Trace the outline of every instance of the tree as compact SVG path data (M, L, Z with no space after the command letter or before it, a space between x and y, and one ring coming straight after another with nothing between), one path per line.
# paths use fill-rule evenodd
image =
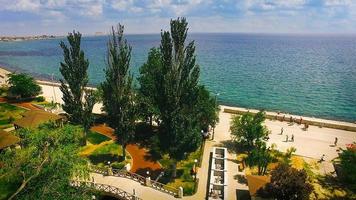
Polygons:
M176 176L176 162L183 159L186 154L195 150L199 147L202 139L198 120L197 120L195 111L198 103L198 91L199 67L196 63L194 40L187 45L185 45L188 30L187 23L185 18L177 18L179 19L170 21L171 30L162 32L160 49L161 55L161 66L160 73L156 73L155 84L157 95L154 95L155 102L159 110L161 122L159 129L160 146L161 150L168 153L173 162L173 172L172 177Z
M53 199L89 199L91 193L84 188L75 188L70 185L71 178L76 177L85 179L89 177L89 168L86 160L79 156L80 142L82 135L82 129L71 125L66 125L61 128L54 128L50 125L42 125L39 129L33 130L21 129L17 132L21 138L21 149L14 149L1 152L0 157L0 162L2 166L0 169L0 179L9 183L14 182L18 182L18 187L14 193L8 199L48 199L49 197Z
M198 89L198 102L196 107L197 111L196 110L197 115L196 116L198 120L202 130L208 129L209 126L214 127L219 120L218 111L219 113L219 108L215 98L211 96L208 90L203 86L199 86Z
M282 164L277 167L271 174L271 182L266 184L264 188L258 190L257 194L264 198L273 198L279 200L305 200L309 199L309 196L313 190L312 184L308 183L308 178L307 173L303 170L298 170L289 166L290 165Z
M92 115L92 110L96 100L93 93L86 89L89 80L87 71L89 66L89 61L85 57L84 52L80 49L81 41L81 33L73 31L73 33L69 33L67 37L70 47L68 47L62 40L60 45L63 50L64 62L60 62L60 71L64 79L60 80L61 84L60 88L63 94L62 98L64 103L63 108L64 111L69 114L70 121L75 124L82 124L85 126L85 130L84 141L86 141L86 134L89 129L91 123ZM86 94L85 91L89 91Z
M132 82L133 78L129 71L131 55L131 46L129 46L123 36L124 28L121 24L119 24L116 32L112 26L112 34L108 43L107 62L107 66L105 70L105 80L101 85L103 93L103 110L107 113L109 125L113 128L116 135L123 148L123 159L127 158L125 153L126 146L131 139L134 133L136 114L134 100L135 96L132 87Z
M355 142L346 149L342 149L341 153L339 155L339 163L342 170L340 176L343 181L348 184L349 188L353 190L354 191L356 191L356 144Z
M139 105L138 105L140 112L141 117L145 120L149 121L152 127L153 118L156 118L156 121L158 121L159 115L159 110L155 101L155 97L158 93L157 89L155 85L156 78L160 71L161 67L161 54L160 49L156 48L151 48L148 54L148 58L146 62L141 66L140 70L140 76L138 79L140 86L138 93L139 97Z
M41 88L32 77L26 74L22 73L18 74L14 73L12 73L8 75L8 79L7 81L10 86L8 90L10 94L10 96L18 96L21 98L25 98L34 97L40 94L41 94L42 90Z
M271 163L273 158L270 151L266 146L265 142L260 142L260 144L256 145L256 146L247 157L246 160L247 165L252 166L257 166L258 170L258 175L265 175L267 171L267 167L269 163Z
M235 116L232 121L230 128L233 139L238 145L245 146L249 153L255 146L255 145L266 139L268 135L268 131L266 127L262 124L264 122L265 118L265 111L261 111L254 115L251 113L246 113L241 116Z

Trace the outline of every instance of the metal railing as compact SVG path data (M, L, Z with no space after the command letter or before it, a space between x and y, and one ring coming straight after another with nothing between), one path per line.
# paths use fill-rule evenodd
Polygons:
M112 176L119 177L127 178L135 181L140 183L157 190L168 194L174 196L178 196L179 189L172 187L166 185L157 181L151 180L150 179L150 184L146 184L146 177L140 175L135 173L133 173L123 169L120 170L116 169L112 169ZM101 174L108 176L109 175L108 170L107 168L99 168L95 166L93 166L91 167L93 172Z
M89 182L74 180L72 180L71 183L72 186L79 187L87 187L93 189L110 194L121 199L134 200L142 200L142 199L121 189L113 186L99 183Z

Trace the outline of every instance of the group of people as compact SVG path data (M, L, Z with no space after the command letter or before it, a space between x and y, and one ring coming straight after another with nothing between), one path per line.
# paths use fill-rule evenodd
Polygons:
M294 142L294 134L292 134L290 138L290 141L289 139L289 135L286 135L286 139L285 142L290 142L288 141L293 142ZM283 135L284 129L282 126L281 130L280 135Z

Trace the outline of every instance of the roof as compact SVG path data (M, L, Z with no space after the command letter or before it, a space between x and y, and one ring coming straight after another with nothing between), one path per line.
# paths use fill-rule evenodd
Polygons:
M17 144L20 140L20 138L14 135L12 135L12 134L2 130L0 130L0 149L3 149L10 146Z
M36 128L41 124L51 121L56 121L62 119L63 117L52 113L40 110L33 110L23 113L23 115L24 117L15 121L14 120L14 125L16 125L23 128Z
M246 177L249 189L250 195L253 196L256 194L257 190L264 186L268 183L270 182L270 176L264 176L250 175L246 175Z

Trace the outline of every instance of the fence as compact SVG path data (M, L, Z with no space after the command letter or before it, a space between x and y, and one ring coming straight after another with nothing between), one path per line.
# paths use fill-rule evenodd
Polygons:
M127 178L135 181L140 183L157 190L168 194L174 196L178 196L179 190L179 189L165 185L165 184L152 180L150 180L150 184L147 184L146 181L146 177L140 175L135 173L130 172L126 170L121 169L121 170L116 169L112 169L112 174L109 174L112 176ZM100 168L93 166L91 167L93 172L105 175L109 175L107 168Z
M87 187L93 189L110 194L121 199L134 200L143 200L138 197L125 191L113 186L109 185L91 182L89 182L73 180L71 183L72 186L79 187Z

